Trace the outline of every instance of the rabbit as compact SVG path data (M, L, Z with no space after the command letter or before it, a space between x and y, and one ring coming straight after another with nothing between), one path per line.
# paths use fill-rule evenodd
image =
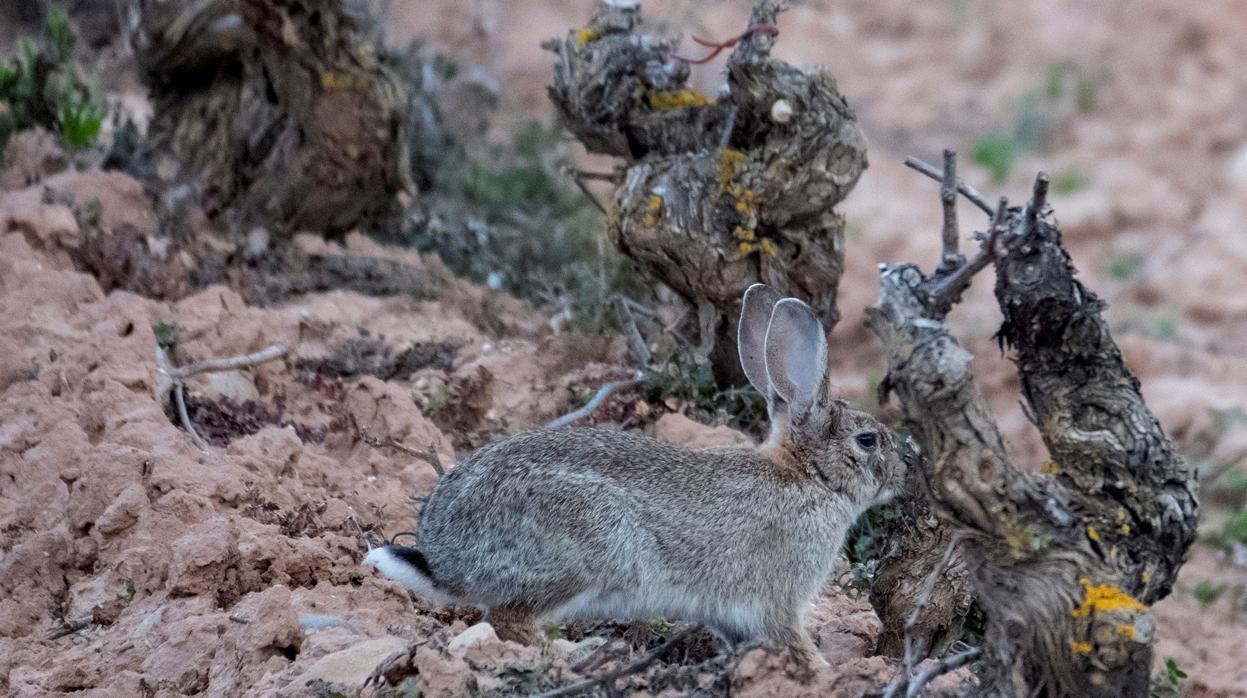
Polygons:
M802 624L804 613L820 595L850 527L870 505L886 500L904 476L896 437L876 420L828 394L826 335L810 306L759 283L746 290L737 337L745 376L767 399L771 430L763 445L692 451L634 433L594 428L532 430L478 449L442 478L422 508L415 546L388 545L370 550L365 561L433 604L458 603L483 607L499 638L533 645L541 640L536 619L668 617L702 624L732 644L756 640L788 653L804 670L826 665Z

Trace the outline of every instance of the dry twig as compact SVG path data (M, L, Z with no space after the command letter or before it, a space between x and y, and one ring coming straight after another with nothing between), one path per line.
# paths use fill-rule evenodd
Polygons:
M556 698L575 695L591 689L599 685L612 683L619 678L644 671L654 664L676 645L688 637L694 630L694 626L689 626L674 634L663 643L645 654L638 660L624 667L572 684L532 696L532 698Z
M370 435L365 428L359 426L353 414L351 420L357 435L361 441L374 448L391 448L404 454L418 459L431 465L439 477L445 474L445 470L442 465L434 444L430 443L426 451L421 451L402 444L391 436L387 436L383 439Z
M285 346L275 345L251 354L218 359L209 359L179 367L173 366L164 348L157 343L155 350L155 360L158 368L156 394L163 402L172 393L181 423L196 445L205 453L210 453L210 447L194 428L186 408L184 390L184 382L187 378L202 373L235 370L258 365L284 356L288 350Z
M645 379L645 372L638 370L632 379L609 382L601 386L597 392L587 404L580 408L553 420L544 425L545 430L568 426L583 418L590 416L612 395L619 390L633 386Z
M994 211L983 195L979 193L976 189L962 180L956 179L957 190L981 210L989 216L993 215ZM937 181L943 181L943 173L933 166L915 157L908 157L905 161L905 165Z

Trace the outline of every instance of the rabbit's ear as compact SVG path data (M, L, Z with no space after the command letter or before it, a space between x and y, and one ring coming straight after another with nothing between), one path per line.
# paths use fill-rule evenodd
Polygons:
M765 363L770 387L789 405L789 417L794 423L802 420L813 406L824 383L827 371L827 344L823 327L809 306L796 298L784 298L775 304L767 332L765 344Z
M772 397L772 391L768 382L765 355L765 345L768 327L775 305L783 297L767 284L755 283L745 291L742 302L742 311L738 328L738 349L742 368L749 381L769 402Z

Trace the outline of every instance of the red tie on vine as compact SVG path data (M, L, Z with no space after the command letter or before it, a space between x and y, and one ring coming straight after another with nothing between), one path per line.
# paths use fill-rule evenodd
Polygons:
M761 24L751 26L738 35L721 42L695 36L691 37L694 42L702 46L713 49L709 54L699 59L693 59L684 57L671 53L669 57L687 64L705 64L712 60L724 50L735 46L738 42L754 33L761 32L774 36L779 34L778 27L772 24Z

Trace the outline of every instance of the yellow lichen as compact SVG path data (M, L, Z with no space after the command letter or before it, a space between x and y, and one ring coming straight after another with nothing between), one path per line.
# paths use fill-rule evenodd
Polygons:
M338 71L326 71L321 74L321 84L322 88L328 91L336 91L357 88L362 88L365 84L363 79L350 73Z
M1061 467L1053 461L1049 460L1040 465L1040 471L1045 474L1058 475L1062 472Z
M1143 604L1116 586L1107 584L1093 585L1089 579L1083 578L1079 580L1085 590L1085 595L1081 604L1070 613L1076 618L1086 618L1093 612L1108 612L1122 610L1141 610L1146 608Z
M735 210L743 216L749 216L756 212L756 206L754 200L754 192L749 189L744 189L739 192L738 199L735 205Z
M598 33L589 27L586 27L579 30L576 35L576 40L577 44L582 46L598 38L599 37Z
M772 240L763 238L760 242L760 245L763 251L770 256L774 257L778 256L778 249L776 245Z
M709 99L693 90L684 89L685 90L657 90L647 93L648 104L654 109L666 110L709 105Z
M1151 577L1151 573L1149 569L1144 569L1141 574L1141 580L1144 585L1147 585L1150 581Z
M756 235L753 230L748 229L738 226L734 232L735 237L740 240L753 242L752 241L756 240Z
M1071 642L1070 645L1072 651L1079 654L1089 655L1093 650L1091 643L1083 642Z
M1087 528L1087 535L1090 540L1097 542L1099 541L1099 535L1097 531L1094 526L1089 525Z
M719 158L719 162L718 179L721 192L727 192L730 186L738 168L746 161L747 157L742 151L726 148L721 151Z
M739 245L739 250L742 255L746 255L751 254L754 250L754 245L749 242L741 242Z
M1120 624L1116 626L1116 631L1119 638L1126 641L1135 641L1137 633L1135 626L1128 624Z
M1129 535L1131 529L1128 524L1123 523L1119 528L1120 532L1124 535Z
M647 203L649 211L654 212L660 211L663 205L663 200L661 196L655 195L651 195L648 199Z

